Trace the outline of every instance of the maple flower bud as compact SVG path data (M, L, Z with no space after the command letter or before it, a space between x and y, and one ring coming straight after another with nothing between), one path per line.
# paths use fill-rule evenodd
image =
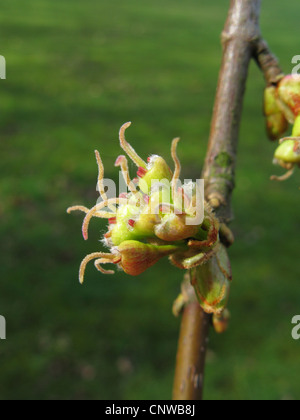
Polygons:
M159 211L159 207L164 203L171 204L172 200L172 192L170 186L170 184L168 185L158 182L153 185L151 190L149 204L149 212L153 214L157 214Z
M166 182L167 184L171 181L172 177L172 172L165 160L161 157L156 155L152 155L148 160L147 170L142 170L142 168L139 168L138 175L141 178L139 182L139 186L142 192L149 194L152 184L153 186L153 181L162 182L162 183Z
M156 215L148 212L148 207L141 213L140 213L138 218L135 222L133 230L133 232L136 236L141 238L142 239L148 238L155 237L155 232L154 232L157 221Z
M265 89L264 96L264 112L266 119L266 126L268 137L272 140L277 140L287 131L288 127L288 122L283 114L277 100L276 86L270 86Z
M277 89L278 103L287 120L292 124L294 123L295 119L300 113L300 75L286 75L280 82Z
M186 215L182 214L178 214L171 213L166 215L162 217L161 223L155 226L155 235L162 240L170 242L179 241L192 237L193 237L197 234L199 230L199 226L195 225L186 225Z
M291 177L294 173L295 165L300 166L300 137L291 137L289 138L282 139L280 144L275 152L273 164L277 164L286 169L287 169L287 173L281 176L272 176L270 180L280 181L284 181Z
M138 210L135 206L131 205L125 205L120 207L119 208L116 217L116 222L113 226L110 233L111 233L110 237L111 243L112 241L113 246L118 246L123 242L132 239L136 239L134 233L128 227L129 220L133 219L138 215Z
M207 263L218 252L219 256L214 258L224 278L225 269L221 269L222 252L218 251L220 226L210 206L206 203L203 208L203 218L201 210L201 196L196 184L189 182L179 187L179 181L181 166L177 153L178 137L172 141L171 154L175 166L173 174L164 159L159 156L154 155L148 159L148 164L141 158L125 138L125 132L131 123L125 123L120 130L120 143L121 147L138 168L138 179L131 180L128 162L126 156L120 155L115 162L115 166L120 168L129 192L123 193L118 197L108 199L104 186L104 168L100 154L96 150L96 158L98 166L98 180L97 184L101 199L95 206L90 209L80 205L69 208L67 212L80 211L86 213L82 227L83 237L87 241L89 225L93 217L108 219L108 230L103 239L104 245L109 248L110 253L95 252L84 258L80 267L80 282L83 283L85 270L88 263L93 260L97 270L104 274L112 274L115 272L103 268L103 264L118 264L126 273L134 276L142 273L166 255L174 265L182 269L192 269Z
M230 282L232 278L232 274L229 260L226 249L222 244L220 247L216 255L205 264L196 268L192 273L191 282L194 288L198 300L201 306L206 313L212 313L219 315L223 312L227 305L230 291Z
M120 259L119 263L123 270L129 275L136 276L143 273L149 268L155 264L162 258L182 249L180 246L170 245L166 245L160 246L148 244L136 241L124 241L117 249L117 253L120 254Z

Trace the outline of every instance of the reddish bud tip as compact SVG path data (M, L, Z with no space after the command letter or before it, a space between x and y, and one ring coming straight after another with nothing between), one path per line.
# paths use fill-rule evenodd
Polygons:
M140 166L137 172L137 174L139 178L143 178L147 173L147 170L145 168L141 167Z
M134 227L136 223L135 220L131 219L128 221L129 226L131 226L133 228Z
M88 232L86 228L84 226L82 229L82 233L84 240L88 240Z
M115 163L115 165L116 167L121 166L122 162L123 162L125 157L122 155L118 157Z
M111 224L116 224L117 222L117 218L115 217L108 219L110 225Z
M300 143L299 141L295 141L294 147L293 150L294 152L300 154Z

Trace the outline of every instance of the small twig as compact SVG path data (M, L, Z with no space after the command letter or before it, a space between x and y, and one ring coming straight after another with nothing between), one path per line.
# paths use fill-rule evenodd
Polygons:
M261 38L255 44L254 54L254 58L262 71L265 77L267 85L277 84L284 75L280 67L279 62L276 56L272 54L266 41Z
M204 171L204 176L206 183L207 198L213 205L219 218L224 222L230 222L233 218L231 206L231 197L235 184L235 172L240 123L241 119L243 101L249 65L256 43L260 39L259 18L261 0L231 0L231 4L229 14L222 37L224 52L215 105L207 156Z
M228 18L222 36L224 52L215 104L207 155L203 175L206 181L206 198L214 207L217 215L221 221L227 223L232 220L231 198L235 183L235 172L238 140L243 100L248 72L249 64L254 52L256 43L261 39L259 25L259 19L261 0L231 0ZM184 309L178 350L173 399L202 400L203 386L206 349L208 338L209 315L205 314L197 303L191 302Z

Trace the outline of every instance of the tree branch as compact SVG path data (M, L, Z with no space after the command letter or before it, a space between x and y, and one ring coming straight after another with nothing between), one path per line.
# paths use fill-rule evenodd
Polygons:
M203 174L206 181L207 198L216 209L217 216L224 222L230 222L233 218L231 206L231 197L235 184L235 174L237 150L243 101L250 60L251 60L256 42L260 39L259 18L261 0L231 0L228 18L222 36L222 40L224 51L215 104L207 155Z
M177 359L173 395L173 400L202 400L205 361L205 357L208 341L208 335L210 322L210 318L201 308L198 302L192 302L186 306L182 317L179 343L177 355Z
M272 54L266 41L260 38L256 44L255 43L254 58L258 65L264 74L267 85L277 84L278 82L284 75L280 67L277 57Z
M225 28L222 34L223 56L213 116L206 160L203 175L206 182L206 197L215 209L217 215L221 221L227 223L232 220L231 196L235 185L235 174L238 140L243 100L250 61L253 55L256 43L260 40L259 20L261 0L231 0L229 12ZM208 335L209 315L205 314L198 304L192 301L184 309L178 349L173 398L185 400L202 400L204 371Z

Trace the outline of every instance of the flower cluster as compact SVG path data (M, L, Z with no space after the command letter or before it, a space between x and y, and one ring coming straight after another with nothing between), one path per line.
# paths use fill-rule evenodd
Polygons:
M69 207L68 212L79 210L86 213L82 226L83 238L87 240L90 221L93 217L108 219L108 229L104 236L103 243L109 249L110 253L98 252L88 255L82 262L80 268L80 282L83 283L85 270L88 263L93 260L98 271L105 274L114 274L113 270L106 270L103 266L107 264L114 264L128 274L134 276L138 276L166 255L177 268L188 269L207 265L206 269L210 274L207 281L203 277L200 270L192 280L199 302L207 312L220 313L226 305L231 277L230 265L225 248L220 244L219 235L220 225L209 205L205 202L197 183L189 182L182 185L179 180L181 167L177 154L178 137L172 141L171 153L175 167L173 173L162 157L155 155L149 157L147 162L141 159L125 138L125 131L131 124L127 123L121 127L119 135L121 147L137 167L137 178L131 179L127 158L122 155L117 158L115 166L120 168L128 190L115 198L108 198L104 186L104 168L99 152L95 152L99 171L98 178L98 189L100 193L100 202L91 209L81 206Z
M288 75L281 78L276 86L273 85L266 88L264 100L264 109L266 118L267 130L269 136L271 140L277 140L281 138L279 145L275 152L274 163L279 165L287 170L287 173L280 177L276 176L272 176L272 180L282 181L287 179L293 174L295 166L300 166L300 75ZM293 131L291 137L280 138L282 137L287 130L289 123L293 125Z

